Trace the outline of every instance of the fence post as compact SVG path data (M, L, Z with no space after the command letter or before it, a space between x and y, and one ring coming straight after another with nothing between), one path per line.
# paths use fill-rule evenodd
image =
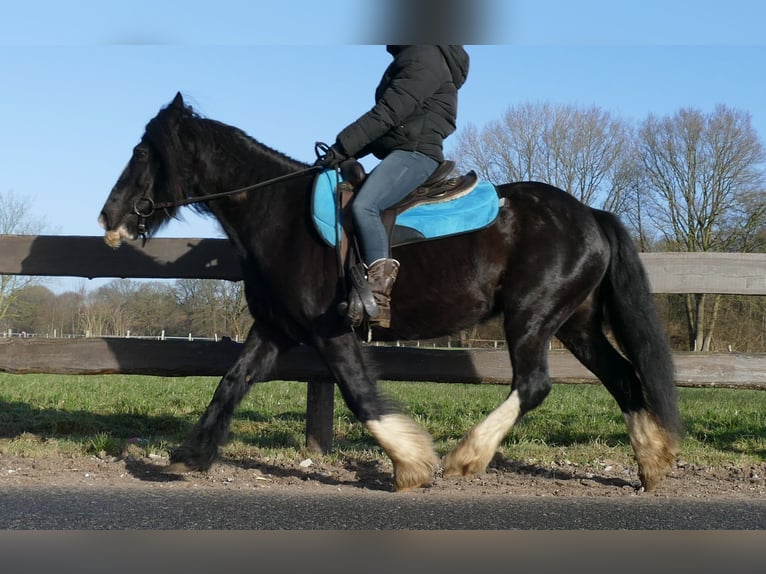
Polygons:
M331 451L333 438L334 403L334 384L331 380L323 379L314 379L307 382L306 434L306 447L312 451L325 453Z

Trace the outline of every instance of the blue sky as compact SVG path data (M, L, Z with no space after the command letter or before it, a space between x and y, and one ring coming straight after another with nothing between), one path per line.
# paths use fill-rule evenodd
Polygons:
M332 141L339 130L372 105L372 92L390 58L381 45L365 45L365 38L374 36L382 0L185 1L134 0L128 3L25 0L0 9L0 191L31 199L33 213L45 219L48 233L67 235L101 235L95 218L149 119L179 91L204 115L240 127L260 141L301 160L312 161L315 140ZM761 138L766 142L766 31L766 4L758 0L698 1L512 0L475 0L467 5L479 7L478 26L466 44L472 59L468 81L460 94L459 129L497 119L512 105L532 100L600 107L628 120L641 120L651 113L665 116L687 106L709 111L718 103L748 111ZM215 223L187 211L183 221L172 223L160 236L187 237L220 236Z

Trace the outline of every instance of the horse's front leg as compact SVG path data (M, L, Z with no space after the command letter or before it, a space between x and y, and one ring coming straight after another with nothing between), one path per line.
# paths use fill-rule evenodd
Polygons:
M219 446L225 443L235 409L250 389L253 383L267 380L273 371L278 354L287 345L279 345L272 334L268 334L259 323L252 327L242 350L234 364L220 381L211 401L197 424L182 445L171 451L169 472L184 472L192 470L208 470L215 460Z
M341 336L318 340L315 345L334 375L346 403L358 420L362 422L391 459L394 467L394 478L397 491L406 491L431 483L438 463L431 436L410 417L395 411L391 404L384 400L379 393L376 380L371 374L365 362L361 346L352 332Z

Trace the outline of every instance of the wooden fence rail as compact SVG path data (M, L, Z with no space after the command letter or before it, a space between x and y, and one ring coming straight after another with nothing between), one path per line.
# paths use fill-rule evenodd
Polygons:
M241 270L227 239L153 239L142 248L138 242L128 243L115 251L106 246L101 237L61 236L0 236L0 275L145 278L192 278L241 280ZM0 373L70 373L85 374L108 373L147 374L169 376L222 375L237 357L241 344L228 341L215 342L157 341L134 339L102 338L57 340L43 339L0 339ZM766 254L720 253L641 253L654 293L713 293L766 295ZM479 383L508 383L512 375L507 351L487 349L434 349L403 347L369 347L367 351L380 366L381 378L388 380ZM280 358L276 375L277 379L307 381L307 445L326 451L332 442L333 390L329 373L312 350L300 347ZM678 385L709 385L766 388L766 355L680 353L674 355ZM564 350L550 353L550 375L558 381L593 381L594 377Z
M101 277L144 278L200 278L240 280L242 276L240 267L227 240L186 238L172 239L157 238L150 241L142 248L139 242L128 242L116 251L105 245L102 237L64 236L26 236L0 235L0 275L63 276L94 278ZM766 254L738 253L641 253L641 259L648 272L653 292L658 293L717 293L751 295L766 295Z

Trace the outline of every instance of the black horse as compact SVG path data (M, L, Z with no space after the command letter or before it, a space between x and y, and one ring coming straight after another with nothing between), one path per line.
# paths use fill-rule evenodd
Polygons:
M563 191L540 182L502 184L497 191L506 202L495 222L481 231L397 247L393 254L402 267L394 288L391 329L372 333L380 340L436 339L501 314L513 371L510 396L484 420L475 425L442 461L445 477L483 472L516 420L542 403L551 389L547 363L548 342L554 335L610 390L624 416L644 489L652 490L674 464L681 432L672 359L652 298L645 272L629 235L614 215L587 207ZM265 146L238 129L197 115L179 94L146 125L145 133L106 201L99 218L107 244L116 249L123 240L151 234L173 216L179 203L214 194L226 195L195 206L216 216L241 259L248 305L255 320L238 360L221 380L206 411L185 442L171 453L171 470L208 470L227 436L234 410L254 383L270 379L278 354L299 343L313 346L328 365L349 407L393 460L396 489L406 490L430 483L439 464L430 435L406 415L399 413L380 395L358 333L347 326L337 310L342 297L335 250L321 240L308 214L314 173L305 165ZM221 194L260 182L270 183L251 193ZM623 353L614 350L603 330L607 322ZM153 213L147 206L165 204Z

